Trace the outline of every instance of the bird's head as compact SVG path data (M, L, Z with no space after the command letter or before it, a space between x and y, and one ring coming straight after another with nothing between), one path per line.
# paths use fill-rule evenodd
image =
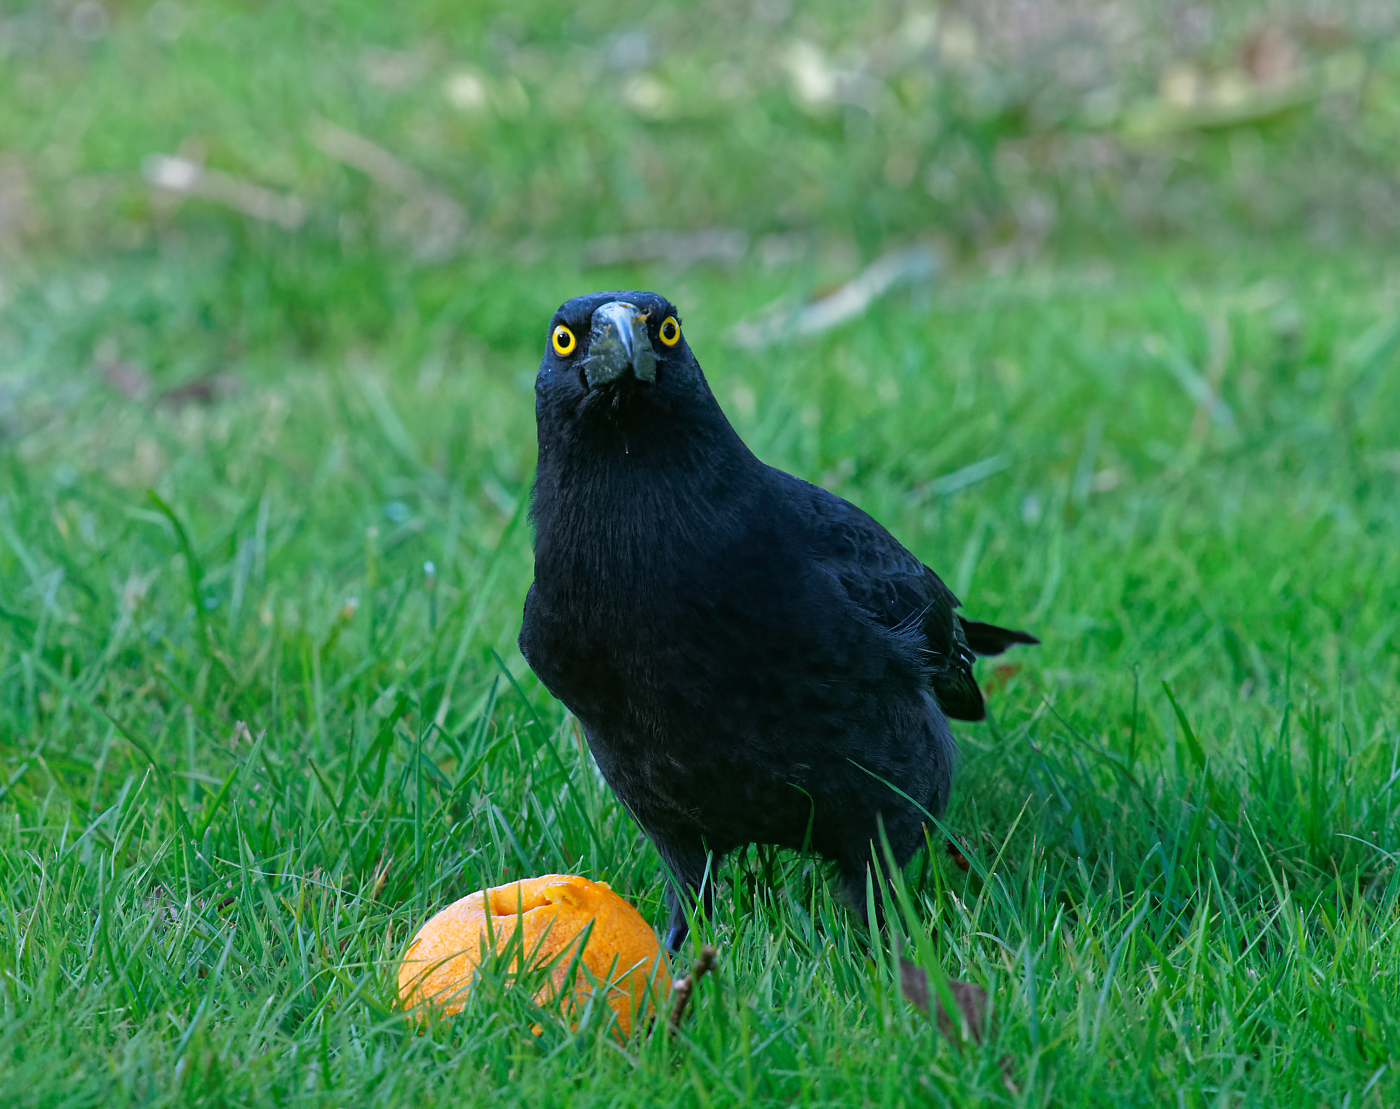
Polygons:
M569 423L596 420L613 424L644 424L698 402L706 406L715 404L703 375L686 342L676 306L657 293L610 291L578 296L564 303L551 318L545 342L545 351L536 381L537 409L542 419L561 419Z

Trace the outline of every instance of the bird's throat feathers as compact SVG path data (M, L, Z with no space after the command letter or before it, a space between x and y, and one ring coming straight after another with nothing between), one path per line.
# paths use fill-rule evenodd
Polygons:
M756 506L748 504L756 487L751 474L763 467L734 432L711 396L699 411L654 413L650 420L582 419L560 423L540 419L540 450L531 513L535 528L536 580L547 588L552 581L628 581L633 588L662 587L670 572L713 553L714 537L742 534Z

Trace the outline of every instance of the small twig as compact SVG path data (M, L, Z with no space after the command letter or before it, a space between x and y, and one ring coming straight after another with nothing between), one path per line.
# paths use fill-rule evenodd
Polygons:
M937 275L939 263L935 252L929 246L916 246L887 253L832 293L794 310L777 309L739 322L729 331L729 341L740 347L759 347L792 337L818 334L863 314L873 302L900 284L931 281Z
M307 204L298 196L278 192L218 170L206 168L200 163L188 158L157 153L148 157L143 164L143 176L149 185L166 193L177 195L194 195L231 208L264 222L272 222L293 231L304 222L308 214Z
M717 955L717 948L706 944L701 949L689 975L676 980L673 985L674 1002L669 1019L669 1033L674 1036L679 1028L685 1012L697 984L714 966Z
M323 120L313 121L310 133L311 142L329 157L364 174L384 189L401 197L404 201L392 222L395 233L409 240L420 257L445 257L455 252L465 239L470 222L466 210L439 185L386 149L358 134Z

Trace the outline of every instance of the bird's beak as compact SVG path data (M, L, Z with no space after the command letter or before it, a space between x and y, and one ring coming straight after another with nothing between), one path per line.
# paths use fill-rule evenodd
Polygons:
M585 376L589 387L597 387L616 380L630 369L639 381L654 382L656 378L657 359L647 331L647 316L633 304L615 301L602 305L594 311L591 325L589 353L585 366Z

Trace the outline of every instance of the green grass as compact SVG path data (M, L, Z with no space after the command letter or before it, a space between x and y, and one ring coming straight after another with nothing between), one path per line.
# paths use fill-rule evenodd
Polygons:
M834 175L803 216L780 214L782 182L740 162L753 219L739 201L682 224L685 190L587 194L577 228L548 203L559 135L587 114L526 66L535 140L504 115L470 137L498 184L458 181L450 142L433 165L429 97L350 84L363 43L425 49L436 81L462 59L491 65L474 10L446 42L447 8L195 9L184 47L151 45L142 12L116 6L111 34L96 46L39 37L12 72L42 68L0 111L9 147L32 156L32 225L10 249L0 326L0 1073L7 1102L29 1106L593 1104L1384 1106L1400 1102L1400 612L1400 277L1387 242L1266 241L1242 214L1223 238L1123 239L1117 215L1083 236L1067 225L1039 253L995 230L999 201L968 185L956 210L993 212L986 236L929 197L875 197L880 227L851 216L901 132L803 118L779 86L754 93L774 150ZM888 939L861 934L811 859L753 849L722 867L718 915L700 931L722 948L679 1037L614 1038L598 1010L572 1029L493 976L459 1016L422 1029L394 1007L396 960L418 924L455 897L523 875L569 870L606 881L661 923L660 863L598 776L573 722L533 679L514 645L531 566L525 505L534 458L532 381L550 311L577 291L634 284L667 292L730 418L761 457L856 500L945 576L976 617L1032 628L1045 644L981 668L992 718L958 730L963 759L945 826L973 865L959 871L935 835L905 874L924 956L991 993L992 1036L959 1052L898 994ZM467 197L479 237L465 255L423 264L390 235L385 197L298 146L313 113L369 130ZM729 345L729 328L765 305L845 276L883 244L928 236L945 232L945 273L825 335L754 351ZM812 254L773 266L581 268L583 236L614 228L738 221L755 237L792 220ZM291 235L199 203L165 213L130 176L148 151L172 151L199 117L212 163L306 195L313 214ZM726 164L724 119L640 121L619 111L575 132L641 159L695 142L697 173ZM586 6L575 25L544 5L530 14L539 61L615 26ZM1188 160L1228 215L1239 183L1211 168L1234 138L1202 136ZM112 174L95 210L47 179L67 157L79 182ZM1318 139L1323 118L1265 135L1280 165ZM129 94L131 66L163 50L151 112ZM1198 406L1193 374L1218 379L1224 410ZM1369 116L1332 140L1364 153ZM988 123L989 150L1018 135Z
M1161 255L1104 285L1067 269L936 287L922 304L896 298L832 338L754 355L725 348L718 333L775 278L680 277L691 338L742 432L763 456L858 499L955 583L978 616L1027 623L1046 639L993 693L993 722L959 730L965 757L947 824L976 865L964 876L937 850L911 864L910 884L948 972L986 983L997 1006L994 1040L959 1057L903 1002L810 861L752 852L722 872L721 971L703 987L685 1038L615 1045L592 1025L535 1036L528 1004L482 1005L420 1036L393 1011L394 959L418 922L453 897L517 876L565 869L607 880L660 922L659 865L513 647L530 561L521 505L531 464L531 370L542 311L522 311L517 341L465 351L439 372L420 331L331 366L264 351L238 395L209 407L140 407L61 369L30 381L8 459L4 570L4 1071L29 1104L143 1103L152 1098L395 1104L455 1099L936 1103L1214 1103L1222 1090L1249 1104L1386 1104L1397 1092L1395 805L1397 528L1395 316L1378 264L1332 262L1325 277L1305 278L1306 254L1241 265ZM1166 358L1209 362L1209 335L1230 335L1224 390L1236 427L1200 425ZM559 274L525 270L475 291L489 304L534 304ZM10 313L28 351L66 328L58 312L21 299ZM931 479L1000 453L1005 469L949 495L921 492ZM996 1062L1006 1054L1022 1095L1005 1094Z

